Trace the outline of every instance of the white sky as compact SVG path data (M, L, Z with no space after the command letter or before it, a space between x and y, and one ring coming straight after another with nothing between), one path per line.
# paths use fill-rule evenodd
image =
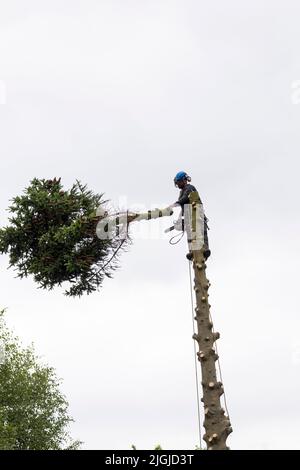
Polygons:
M232 449L278 449L299 448L300 355L298 278L299 262L299 135L300 109L292 95L292 84L300 79L299 42L299 2L288 0L207 1L193 0L64 0L0 1L0 92L7 91L0 107L1 204L0 222L6 224L9 199L20 193L33 177L49 178L61 176L67 188L78 178L96 192L103 192L118 206L120 196L132 207L138 204L148 207L169 205L178 196L172 181L177 170L188 171L202 198L210 223L210 243L212 251L207 273L212 284L210 300L216 330L221 332L219 347L225 388L234 431L228 441ZM164 238L138 240L122 258L122 267L112 280L107 280L100 292L79 300L66 298L59 289L49 293L37 289L32 280L16 280L6 257L0 257L1 307L8 307L7 320L26 344L33 341L37 351L59 372L75 422L71 435L84 441L87 449L129 449L133 442L139 449L152 448L159 442L164 449L191 449L198 443L189 283L185 240L173 248ZM163 231L154 220L151 228Z

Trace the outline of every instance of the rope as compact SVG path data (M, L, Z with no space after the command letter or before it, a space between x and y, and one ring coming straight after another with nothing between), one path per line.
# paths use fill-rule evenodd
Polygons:
M111 262L117 254L120 249L124 243L126 239L125 237L121 242L118 247L114 252L110 259L107 261L105 265L100 268L100 270L104 270L106 266L110 263L111 263Z
M127 237L122 239L119 245L113 253L110 259L101 267L88 278L88 281L92 280L99 272L104 271L106 266L111 263L112 260L114 259L118 252L121 248L124 243L127 239ZM128 228L128 222L127 224L127 230Z
M200 408L199 387L198 372L197 363L196 344L194 340L194 352L195 374L196 386L197 404L198 426L199 436L200 450L202 450L202 442L201 425ZM191 300L192 314L192 318L193 334L195 334L194 313L194 308L193 293L192 284L191 265L191 261L189 261L189 267L190 289Z
M180 242L184 235L184 231L172 237L169 241L170 244L173 245L174 245ZM172 242L172 240L179 237L180 235L180 237L176 242Z
M201 423L200 410L199 387L198 373L197 362L196 345L194 341L194 354L195 370L196 384L197 402L198 422L199 434L200 444L200 448L202 451L202 446ZM191 300L192 312L192 316L193 334L195 334L194 313L194 302L193 297L192 282L191 267L192 261L189 261L189 268L190 290ZM218 357L217 363L220 380L223 385L223 379L221 365L219 357L218 350L217 341L214 342L216 353ZM224 389L223 397L225 410L230 421L230 417L227 402L225 390ZM210 320L213 326L213 321L212 316L210 311L209 313ZM214 334L214 328L212 325L212 331Z
M217 364L218 364L218 368L220 380L222 383L223 385L223 381L222 374L221 365L219 357L218 350L217 342L215 340L215 347L216 353L218 357ZM223 390L224 404L227 415L230 421L230 417L228 409L226 397L225 390L223 387ZM213 326L213 322L211 313L209 311L210 320ZM212 325L212 331L214 334L214 328Z

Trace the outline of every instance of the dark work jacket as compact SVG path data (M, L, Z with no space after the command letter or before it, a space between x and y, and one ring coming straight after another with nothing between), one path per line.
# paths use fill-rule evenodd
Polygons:
M184 214L184 205L189 203L189 194L194 191L197 191L195 187L191 184L187 184L180 192L178 200L176 202L181 206L182 212L182 217ZM205 214L204 215L204 241L205 249L209 249L208 235L207 231L209 228L207 224L208 220ZM199 195L200 204L201 203L202 205L202 202Z
M178 200L175 202L177 203L181 206L182 210L183 212L184 210L184 205L189 203L189 194L192 192L197 191L196 189L193 185L189 184L188 184L182 189L181 189ZM201 203L201 200L200 201Z

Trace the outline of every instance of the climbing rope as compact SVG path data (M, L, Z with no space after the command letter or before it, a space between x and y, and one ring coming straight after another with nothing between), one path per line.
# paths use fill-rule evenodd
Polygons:
M202 450L202 441L201 424L200 407L199 386L197 360L196 344L194 340L194 353L195 373L196 387L197 403L198 425L199 436L200 450ZM194 311L193 289L192 286L191 263L191 260L189 263L189 267L190 289L191 300L192 316L192 320L193 334L195 335Z
M200 444L200 449L202 449L201 425L200 408L199 389L198 370L197 366L198 360L197 362L196 345L194 340L194 351L195 371L196 383L197 399L198 421L199 432ZM193 334L195 334L194 313L194 306L193 291L192 282L191 267L192 261L189 261L189 267L190 289L192 313ZM218 350L217 342L215 340L214 344L216 353L218 357L217 361L218 367L219 377L222 384L223 384L223 379L221 365L219 357ZM225 391L223 389L223 395L224 405L227 415L230 421L230 418ZM213 321L212 316L209 310L209 317L212 324L213 325ZM215 333L213 326L212 325L212 332Z
M124 237L121 241L118 247L116 248L111 257L106 263L90 276L89 281L92 279L102 271L105 271L106 266L108 266L116 256L119 251L127 239L129 237ZM129 225L127 221L127 233L128 231L128 225ZM128 216L128 210L127 212L127 218Z
M172 237L169 241L170 244L173 245L174 245L180 242L184 235L184 231L183 231L178 234ZM180 237L176 242L172 242L172 240L177 238Z
M217 364L218 364L218 368L220 380L223 385L223 381L222 374L221 365L219 357L218 350L217 342L215 340L215 350L218 357ZM230 417L228 409L225 391L223 388L223 390L224 406L228 417L230 421ZM209 311L209 313L210 320L212 324L213 326L213 321L211 313ZM214 328L212 325L212 332L215 333Z
M126 239L125 237L124 239L122 239L118 247L113 253L113 254L110 259L106 262L104 266L102 266L100 270L104 270L106 266L112 262L112 261L116 256L118 252L121 248L124 243L125 243Z

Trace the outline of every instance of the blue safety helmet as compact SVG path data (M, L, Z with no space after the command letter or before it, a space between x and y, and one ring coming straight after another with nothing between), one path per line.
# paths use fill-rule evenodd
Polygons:
M174 179L174 183L176 187L177 185L177 183L182 180L185 179L187 179L187 181L191 181L191 179L187 174L186 172L182 171L181 171L177 173Z

